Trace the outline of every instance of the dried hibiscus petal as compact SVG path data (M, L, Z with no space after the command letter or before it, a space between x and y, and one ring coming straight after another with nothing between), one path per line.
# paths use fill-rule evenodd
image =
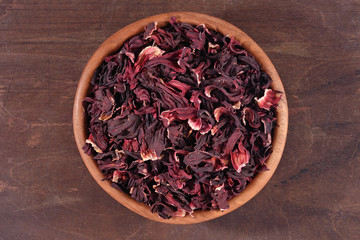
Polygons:
M270 89L265 89L265 91L264 96L257 100L257 102L260 108L263 108L269 111L272 106L276 106L279 101L281 97L276 95L276 94L280 92L276 91L274 91Z
M265 163L271 152L272 133L276 121L274 109L282 96L278 91L270 89L271 79L261 68L254 58L245 50L235 38L228 38L202 24L195 26L177 21L173 16L167 26L159 27L156 22L148 25L144 32L129 39L116 54L106 57L101 65L96 71L91 81L92 87L90 95L84 99L83 105L89 120L89 135L83 148L85 153L94 155L94 159L107 180L112 181L112 186L128 194L133 198L150 206L152 212L158 213L161 218L182 217L197 210L214 209L225 210L229 208L228 200L240 193L258 172L267 170Z
M187 120L195 117L197 112L195 108L176 108L176 109L164 111L160 114L160 117L163 121L165 126L169 126L172 121L177 120Z
M250 154L248 150L242 146L241 142L239 142L238 145L238 149L237 149L231 153L231 161L234 168L237 172L240 172L242 167L243 167L248 163L249 163L250 158Z

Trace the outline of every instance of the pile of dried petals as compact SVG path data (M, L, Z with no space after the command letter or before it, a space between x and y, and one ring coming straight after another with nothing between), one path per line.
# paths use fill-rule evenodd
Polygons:
M88 155L92 154L105 178L113 182L114 187L128 194L133 198L148 205L163 218L177 217L192 214L194 210L217 209L224 210L228 208L228 200L239 194L258 172L266 170L265 162L271 152L272 130L275 123L274 109L280 99L279 92L270 89L271 79L260 67L254 58L236 40L209 29L204 25L193 26L189 24L177 22L175 18L171 18L169 25L159 28L156 22L147 26L144 32L128 40L117 54L106 57L93 76L91 93L83 102L89 120L88 129L90 134L83 149Z

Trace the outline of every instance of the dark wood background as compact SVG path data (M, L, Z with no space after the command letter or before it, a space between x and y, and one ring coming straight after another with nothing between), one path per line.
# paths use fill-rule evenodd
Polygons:
M141 1L20 1L2 0L0 6L0 239L174 239L360 239L360 159L359 154L360 100L360 2L355 0L237 1L233 0L215 1L179 1L163 0ZM163 224L147 220L133 213L108 196L94 181L83 164L75 145L72 129L72 107L77 82L86 63L94 51L106 38L119 29L141 18L169 11L194 11L208 14L227 20L246 32L265 50L278 70L287 92L290 114L289 134L283 158L274 176L268 184L255 198L239 209L221 218L200 224L181 226Z

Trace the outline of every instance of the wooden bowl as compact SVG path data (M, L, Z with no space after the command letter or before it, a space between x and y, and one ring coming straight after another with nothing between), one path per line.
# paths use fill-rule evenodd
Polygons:
M208 15L190 12L172 12L153 16L140 20L123 28L111 36L100 45L87 64L81 76L76 93L73 112L73 126L76 143L82 158L89 171L98 184L109 194L116 200L129 209L140 215L152 220L165 223L178 224L189 224L202 222L222 216L233 211L244 204L252 198L263 188L273 175L278 165L282 155L286 140L288 125L288 110L285 92L279 76L275 68L263 50L245 33L233 25L223 20ZM156 21L161 26L165 25L173 15L181 22L186 22L195 25L203 23L209 28L213 29L225 35L233 36L240 41L241 45L253 55L261 66L264 71L268 73L273 80L271 87L284 93L276 111L278 128L276 126L274 131L272 153L266 162L267 165L270 170L257 174L251 183L247 185L244 191L229 201L229 209L225 211L215 210L195 211L193 217L188 215L182 218L178 217L174 217L168 220L162 219L155 213L151 213L149 206L138 202L126 194L112 187L110 181L101 181L104 177L92 157L85 154L82 149L88 134L87 125L87 120L82 105L82 101L89 91L90 83L93 74L95 70L102 62L104 58L119 49L127 39L144 31L144 27L149 24Z

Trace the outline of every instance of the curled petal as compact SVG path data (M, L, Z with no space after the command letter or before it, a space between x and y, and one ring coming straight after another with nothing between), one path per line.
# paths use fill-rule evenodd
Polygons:
M184 147L186 144L184 138L186 128L183 123L178 125L174 126L169 126L167 129L167 138L175 145L180 147Z
M253 67L257 72L260 71L260 67L258 63L256 61L254 57L250 56L241 56L241 55L237 57L238 60L242 62L246 63Z
M242 48L239 41L238 41L233 37L231 37L229 44L227 46L229 47L230 51L236 54L239 54L247 56L248 55L247 51L245 51L243 47Z
M260 117L258 113L249 108L245 107L243 110L243 117L242 119L245 126L248 123L251 127L255 128L259 128L261 126Z
M89 144L90 144L97 153L103 153L103 151L93 142L93 138L91 133L89 137L89 138L84 141Z
M215 109L214 112L214 117L217 122L221 121L220 120L220 117L225 114L225 115L230 113L230 112L227 108L223 107L219 107Z
M197 117L195 118L188 119L188 123L189 125L192 129L197 131L201 129L202 127L202 122L200 118Z
M181 91L181 95L184 96L185 96L185 95L192 87L182 82L175 80L170 80L167 84L172 87L177 89Z
M179 42L179 39L178 39L170 33L160 28L158 28L150 34L150 38L154 40L157 46L158 45L161 49L169 51L175 48Z
M177 211L173 213L173 216L178 217L184 217L186 215L186 211L183 209L178 209Z
M149 102L150 100L150 96L149 92L145 89L139 88L140 87L136 88L133 91L136 96L140 101Z
M191 48L200 50L204 48L205 42L205 32L201 31L198 31L195 27L194 29L186 31L185 33L186 37L188 37L191 41Z
M114 89L116 92L123 93L126 91L126 84L122 82L118 83L117 82L114 86Z
M268 110L270 110L271 107L276 106L281 98L281 96L277 97L276 93L280 93L280 92L269 89L266 89L264 95L264 96L257 100L256 100L258 104L259 107Z
M211 157L215 157L219 158L219 156L213 153L212 153L205 151L196 150L196 151L191 152L185 156L184 161L185 164L188 165L195 165L200 163L204 160L209 159L211 159Z
M218 44L212 44L210 41L208 44L208 53L214 54L217 53L220 48L220 45Z
M192 130L198 131L202 134L206 134L207 133L211 130L212 126L210 123L206 122L203 118L196 117L191 119L190 120L189 118L188 123Z
M212 129L212 125L208 123L203 122L202 125L201 129L198 131L202 134L206 134Z
M165 126L169 126L172 121L177 120L187 120L193 118L197 115L196 110L195 108L176 108L176 109L164 111L160 114L160 117L163 121Z
M202 119L207 121L208 122L212 125L216 124L215 123L215 121L209 112L209 111L202 109L201 108L198 112L198 116Z
M129 133L136 133L138 132L138 128L141 124L141 118L137 115L133 113L129 115L129 116L125 118L120 118L122 117L118 116L109 120L108 121L108 131L111 136L117 136L123 134L126 132Z
M250 158L250 154L247 149L244 148L240 142L238 145L238 149L231 153L231 161L234 168L237 172L241 172L242 167L243 167L248 163Z
M194 104L195 108L199 110L200 108L201 101L200 98L201 92L197 91L193 91L192 95L191 96L190 101Z
M186 47L184 47L183 49L182 47L182 51L179 59L177 62L178 66L179 65L185 72L187 68L191 66L189 64L188 62L190 57L192 53L192 50L190 48Z
M181 68L176 62L173 61L177 59L168 59L164 57L158 57L158 58L148 61L145 65L146 68L151 68L160 65L160 66L162 65L172 69L173 70L182 74L184 74L186 73L186 69Z
M155 30L156 32L157 28L158 23L157 22L153 22L146 26L145 31L143 37L144 39L148 39L152 37L151 36L154 32Z
M262 118L261 121L263 123L264 129L264 133L266 134L270 134L272 129L273 129L273 120L272 120L268 118Z
M135 64L135 71L137 71L144 66L145 63L150 60L157 57L162 55L165 52L159 48L155 46L148 46L141 51Z
M212 85L213 86L207 86L205 89L205 94L207 97L211 97L211 91L216 88L216 87Z
M113 182L117 183L119 179L121 176L121 172L119 170L115 170L113 173L112 182Z
M236 144L239 140L239 139L243 137L243 134L239 128L237 128L231 135L228 140L223 151L224 156L229 156L230 152L232 152Z
M122 48L118 55L118 57L120 60L121 61L123 56L121 55L124 55L129 58L129 59L133 64L135 61L135 54L127 49L128 48L123 47L125 48Z
M229 101L234 102L238 102L242 100L244 96L244 88L235 89L237 90L233 92L230 92L225 89L225 88L213 85L211 85L205 87L205 94L207 97L211 97L211 92L215 89L219 90Z
M214 199L215 199L220 210L221 211L223 211L229 208L229 205L227 200L228 196L228 192L225 190L224 185L223 183L220 187L215 188L214 195L215 195Z
M144 106L137 110L135 108L134 113L138 115L151 114L155 114L156 116L156 108L152 107L148 105L147 105L145 106Z
M203 72L210 66L211 62L208 60L204 62L201 62L196 68L192 69L196 76L196 78L198 85L200 85L203 78Z
M241 101L239 101L233 105L232 106L233 108L237 110L241 108L242 104L241 105Z
M215 135L218 130L218 126L216 125L213 127L212 127L211 131L211 135Z

